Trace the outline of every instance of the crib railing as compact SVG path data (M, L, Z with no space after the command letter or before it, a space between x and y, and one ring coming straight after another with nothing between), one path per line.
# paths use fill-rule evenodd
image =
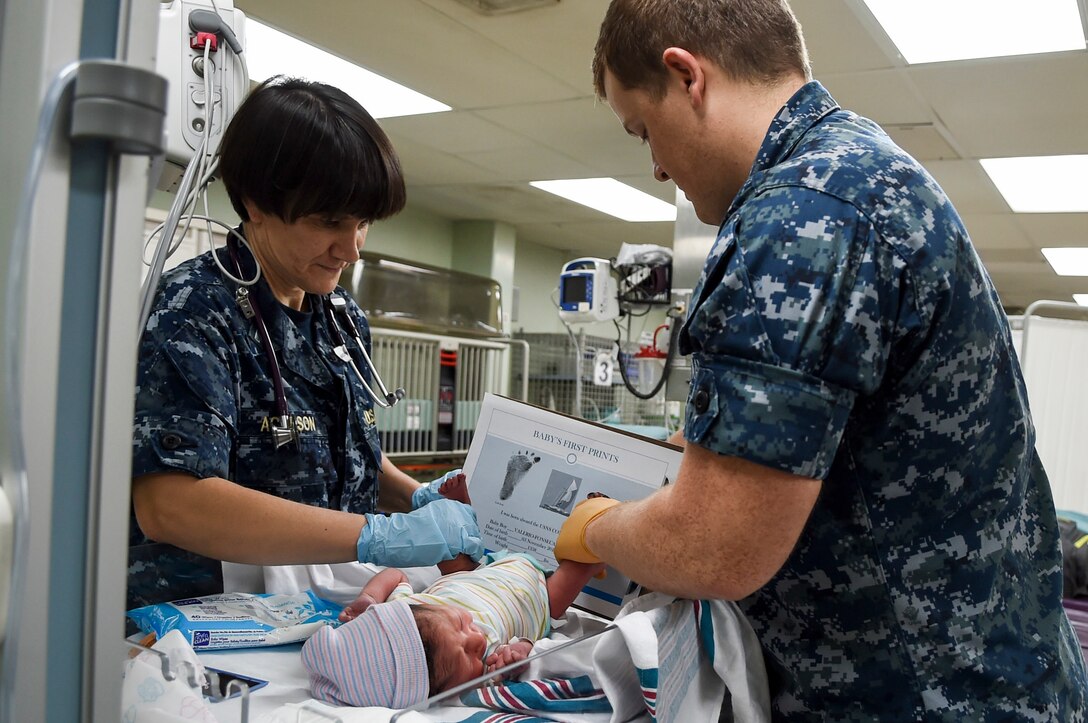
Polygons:
M391 388L398 386L405 388L405 397L393 408L376 410L377 424L384 453L392 457L427 456L465 453L468 449L485 392L509 395L509 346L505 342L470 339L372 327L373 359L387 385Z

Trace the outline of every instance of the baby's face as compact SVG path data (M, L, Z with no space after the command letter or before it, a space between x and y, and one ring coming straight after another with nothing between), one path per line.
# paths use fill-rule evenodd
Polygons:
M483 659L487 649L487 639L480 629L476 626L470 613L466 610L450 606L442 606L437 609L442 613L434 627L435 666L441 673L441 691L448 690L483 674L484 670Z

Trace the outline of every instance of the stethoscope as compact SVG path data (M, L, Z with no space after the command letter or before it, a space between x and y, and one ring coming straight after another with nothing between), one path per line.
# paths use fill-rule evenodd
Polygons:
M332 294L320 298L322 310L326 317L327 326L335 344L333 352L342 361L349 365L375 404L383 408L391 408L405 396L405 389L398 387L391 393L381 378L363 343L361 336L348 311L346 299ZM227 242L228 251L237 276L230 278L239 284L236 294L236 301L245 317L254 321L262 347L269 363L274 389L276 414L270 425L274 444L277 450L287 444L298 439L298 430L290 424L291 418L279 364L258 304L250 297L248 287L259 279L259 271L252 281L242 281L242 271L238 253L237 232L233 230ZM374 389L361 372L347 346L340 326L347 329L349 335L355 342L378 390Z

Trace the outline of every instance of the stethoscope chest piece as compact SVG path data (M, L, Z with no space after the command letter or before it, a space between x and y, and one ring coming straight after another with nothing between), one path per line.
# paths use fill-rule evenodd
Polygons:
M298 438L297 432L289 426L289 418L279 423L274 423L270 425L275 451L283 447L292 442L296 442Z
M393 393L389 391L380 376L347 309L347 301L341 297L333 294L323 299L328 317L328 325L334 341L334 352L338 358L350 366L368 394L376 405L383 408L391 408L405 396L404 388L397 387ZM340 328L341 322L353 339L378 389L375 390L361 372L348 349Z

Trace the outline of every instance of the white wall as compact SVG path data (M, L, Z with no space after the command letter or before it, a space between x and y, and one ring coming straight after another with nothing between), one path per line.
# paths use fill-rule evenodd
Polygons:
M422 209L415 208L409 205L402 212L391 218L374 224L368 234L366 245L367 251L446 268L452 268L453 240L453 222Z
M577 256L573 253L518 240L516 246L514 268L514 284L518 291L517 319L512 324L512 330L534 333L566 333L556 313L557 296L553 293L557 287L560 273L564 264Z

